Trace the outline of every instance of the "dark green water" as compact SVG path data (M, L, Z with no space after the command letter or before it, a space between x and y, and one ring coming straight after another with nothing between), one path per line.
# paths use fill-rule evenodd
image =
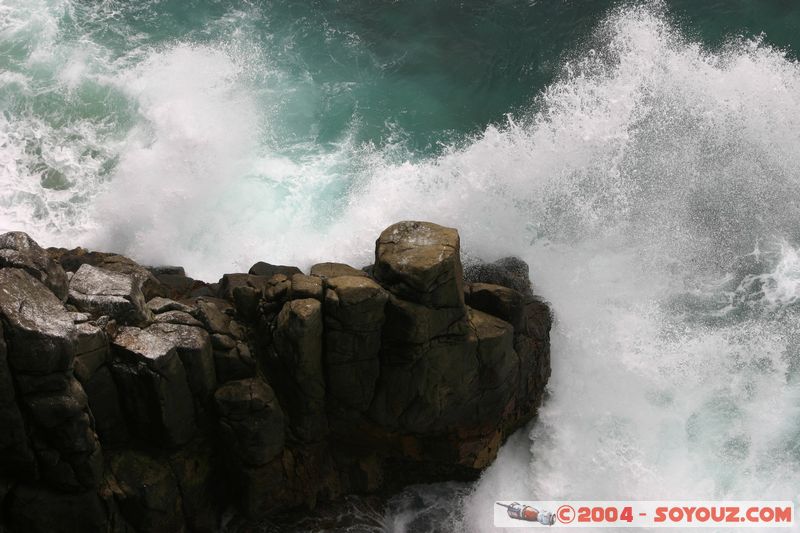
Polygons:
M400 139L415 151L430 153L463 134L480 132L489 123L502 122L506 113L516 113L528 107L534 96L557 77L564 59L591 43L591 35L599 20L619 1L521 1L473 2L437 1L220 2L174 1L155 2L74 2L51 8L58 28L57 43L64 47L87 39L101 47L112 62L151 48L168 47L178 42L214 45L244 42L241 60L249 63L249 80L268 106L276 94L267 88L289 84L292 94L279 94L279 105L286 107L275 134L299 142L332 143L341 139L357 120L356 139L380 144ZM707 1L676 0L664 4L687 35L715 48L733 37L767 34L767 41L792 53L800 48L800 5L789 0L737 0ZM63 102L57 87L47 87L49 73L41 73L45 92L32 99L4 93L6 106L19 112L27 109L47 115L63 115L64 110L49 107ZM64 120L118 113L117 102L86 87L75 117L58 117ZM29 44L12 40L2 42L3 68L26 73L27 54L36 44L34 35ZM262 70L267 68L280 70L280 80Z

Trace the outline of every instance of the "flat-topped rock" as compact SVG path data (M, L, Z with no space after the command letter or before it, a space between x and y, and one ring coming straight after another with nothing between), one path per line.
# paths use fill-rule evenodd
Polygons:
M377 280L398 297L434 308L451 307L463 307L463 274L460 257L460 241L458 232L454 229L427 222L404 221L393 225L383 231L377 241L375 255L376 260L373 270L373 274Z
M158 369L161 365L169 365L168 360L176 355L174 343L162 335L158 335L149 329L142 329L134 327L122 327L112 341L112 346L117 356L129 361L142 362L154 369Z
M69 302L80 310L97 316L104 315L111 317L124 324L139 325L152 321L152 313L147 307L141 288L140 282L131 275L112 271L92 266L84 263L75 273L70 281L69 290Z

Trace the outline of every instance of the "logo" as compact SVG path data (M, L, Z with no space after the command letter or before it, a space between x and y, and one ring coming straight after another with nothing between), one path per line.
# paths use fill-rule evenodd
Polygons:
M789 501L521 501L495 502L494 513L494 526L499 527L538 527L545 526L585 528L589 527L600 528L754 528L760 530L768 528L793 528L795 523L793 502Z

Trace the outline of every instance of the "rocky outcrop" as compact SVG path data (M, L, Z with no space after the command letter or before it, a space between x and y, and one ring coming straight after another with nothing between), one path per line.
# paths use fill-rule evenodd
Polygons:
M68 301L79 310L93 315L106 316L124 324L139 325L149 323L152 319L152 314L146 304L144 296L141 290L141 284L134 275L115 272L85 264L76 271L70 280Z
M550 308L533 294L525 262L513 258L462 268L458 231L427 222L401 222L386 229L377 240L374 265L361 270L341 263L318 263L306 275L295 267L256 263L248 273L231 273L211 285L191 278L179 267L144 267L123 256L83 250L42 249L24 233L0 235L0 420L5 431L0 436L0 529L11 531L118 532L219 531L224 509L233 506L248 519L353 493L393 490L407 483L474 478L492 461L505 438L536 415L549 374Z

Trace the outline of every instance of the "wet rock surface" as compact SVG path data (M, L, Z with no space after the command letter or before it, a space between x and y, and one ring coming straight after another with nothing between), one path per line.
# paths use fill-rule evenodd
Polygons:
M8 531L120 532L219 531L227 508L238 510L237 523L309 508L353 493L366 494L399 489L410 483L473 479L492 462L505 438L536 415L550 372L549 347L550 309L533 294L526 264L513 258L462 268L458 231L431 223L407 221L388 227L376 241L374 266L365 270L339 263L318 263L305 274L297 267L256 263L248 273L231 273L212 285L190 278L181 267L145 267L124 256L84 250L42 249L24 233L0 234L0 423L0 496L4 500L0 527Z

